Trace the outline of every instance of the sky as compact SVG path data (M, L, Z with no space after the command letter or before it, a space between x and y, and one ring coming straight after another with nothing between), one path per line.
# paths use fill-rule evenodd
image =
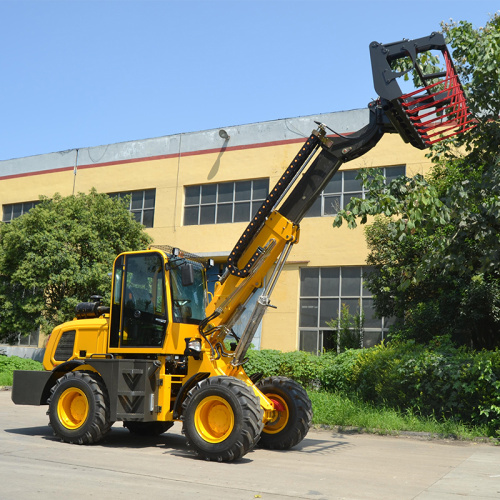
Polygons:
M208 129L366 107L375 98L368 47L371 41L386 43L425 36L440 29L441 21L469 21L476 27L484 26L490 15L500 9L498 0L197 0L0 0L0 104L0 160Z

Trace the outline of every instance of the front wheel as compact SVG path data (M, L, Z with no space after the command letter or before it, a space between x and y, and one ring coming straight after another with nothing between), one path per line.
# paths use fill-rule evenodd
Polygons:
M259 443L262 448L283 450L292 448L304 439L312 424L312 404L304 388L296 382L285 377L270 377L260 381L257 385L258 389L272 401L277 412L276 419L265 424Z
M49 422L56 436L69 443L84 444L92 444L100 441L111 428L109 396L103 382L99 376L93 373L76 371L67 373L57 380L56 384L51 390L51 395L49 399Z
M225 376L214 376L199 382L188 394L182 405L183 432L186 436L188 443L200 457L207 460L226 461L238 460L254 447L258 440L263 428L263 411L260 406L260 401L252 389L243 382L233 377Z

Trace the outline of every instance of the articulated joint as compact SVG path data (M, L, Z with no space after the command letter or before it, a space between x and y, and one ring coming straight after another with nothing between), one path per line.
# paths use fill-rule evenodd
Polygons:
M278 417L279 416L279 412L276 409L270 410L265 409L264 412L263 420L264 424L275 421Z

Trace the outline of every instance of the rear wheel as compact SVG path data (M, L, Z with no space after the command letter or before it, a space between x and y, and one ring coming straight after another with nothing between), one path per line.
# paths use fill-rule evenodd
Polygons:
M226 461L232 461L240 458L253 448L258 440L263 427L262 419L263 415L259 399L251 388L241 381L233 377L223 376L219 376L206 379L198 383L188 394L182 406L183 431L186 436L188 443L200 457L207 460Z
M56 436L69 443L84 444L91 444L100 441L111 428L109 412L109 399L107 391L100 377L93 373L76 371L68 373L58 379L55 385L51 390L51 395L49 399L49 422Z
M169 430L173 426L173 422L166 422L160 421L148 422L128 421L123 422L123 426L128 429L131 433L144 436L157 436Z
M272 401L277 412L276 419L265 424L259 443L263 448L283 450L291 448L304 439L312 424L312 405L305 389L298 383L285 377L268 377L257 384L258 389Z

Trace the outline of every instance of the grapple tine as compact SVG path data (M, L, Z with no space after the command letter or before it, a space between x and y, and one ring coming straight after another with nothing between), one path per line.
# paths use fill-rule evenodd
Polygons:
M475 121L468 107L462 86L460 82L442 33L434 33L429 36L413 40L404 40L389 44L371 43L370 48L374 85L380 99L380 104L395 130L400 134L405 141L420 149L424 149L435 143L469 130L475 126ZM442 56L445 67L443 71L426 73L418 61L418 55L428 51L438 51ZM420 78L420 87L410 92L403 93L397 80L413 70ZM411 63L410 67L403 71L394 71L391 65L401 59L409 59Z

